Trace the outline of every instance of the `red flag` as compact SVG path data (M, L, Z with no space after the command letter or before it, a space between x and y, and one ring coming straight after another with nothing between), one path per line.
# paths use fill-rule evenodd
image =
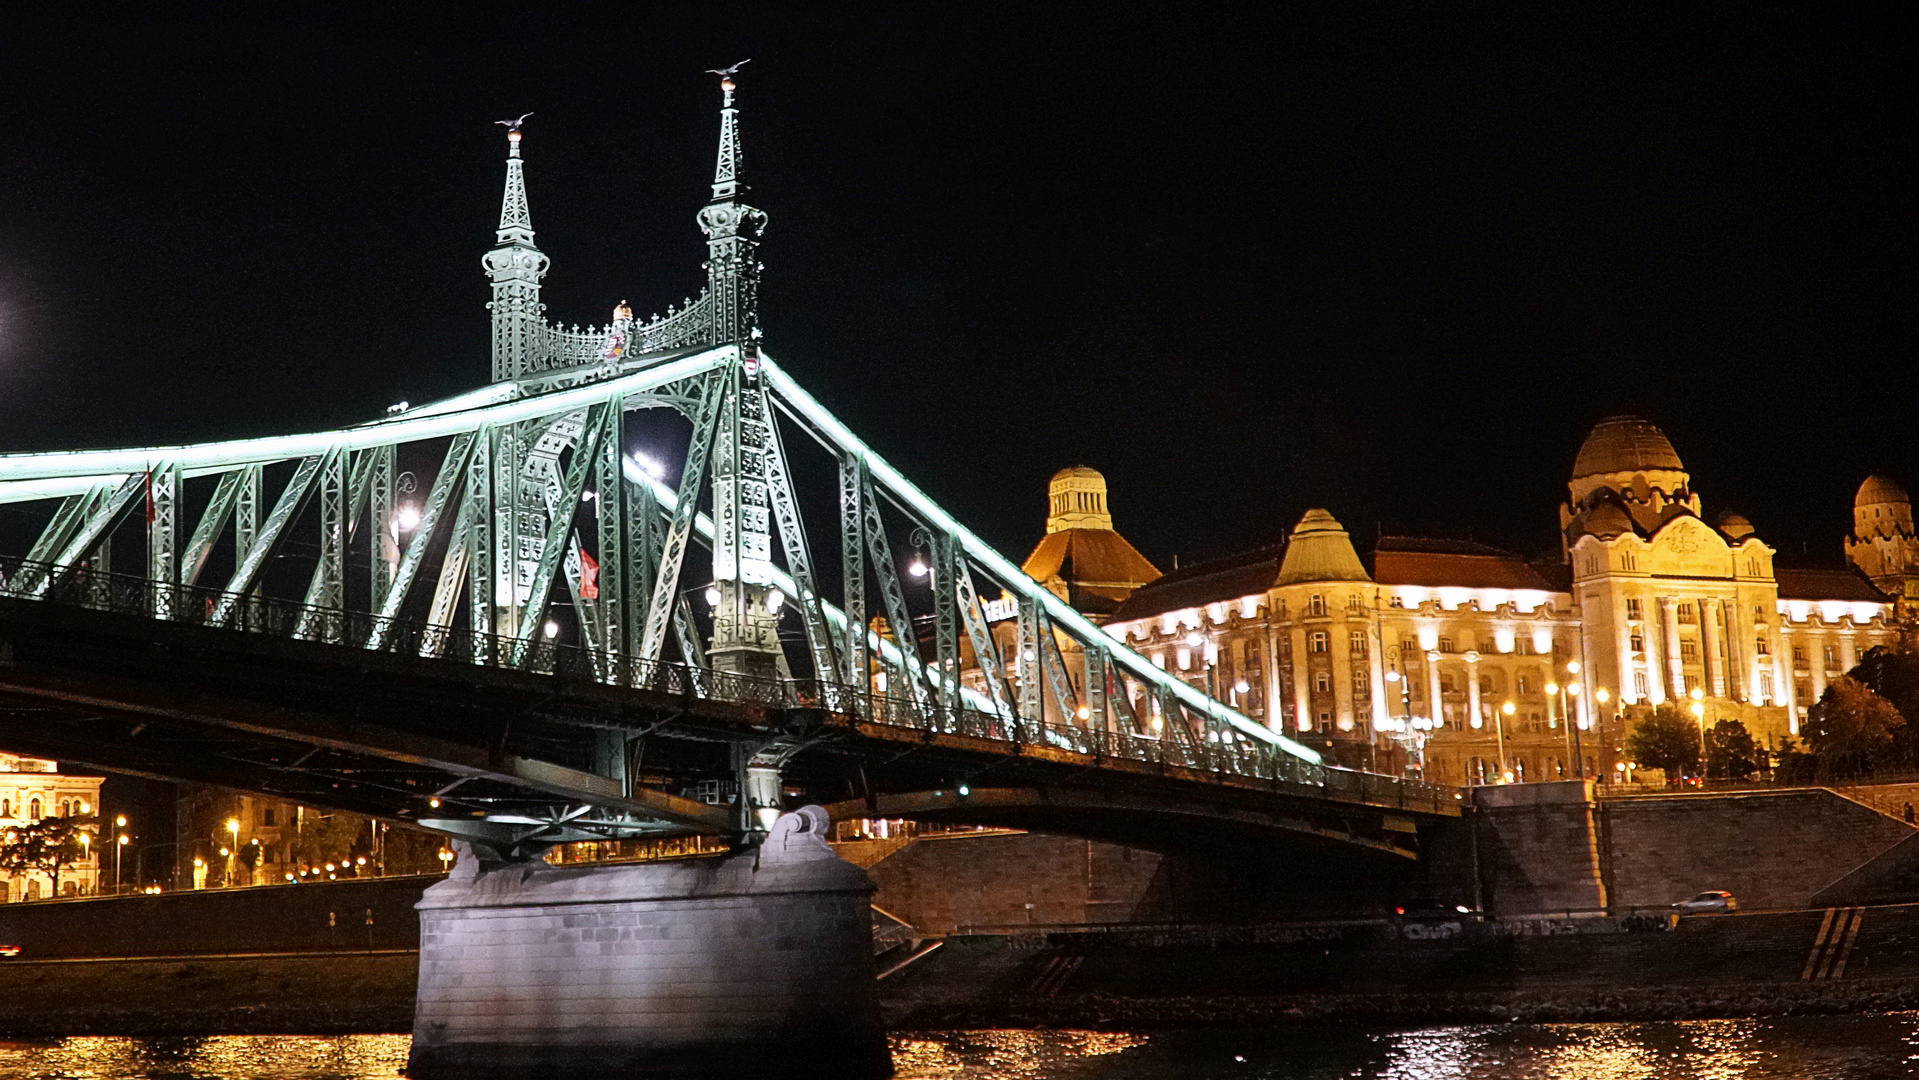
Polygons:
M156 518L153 489L153 477L151 468L146 475L145 482L146 492L146 523L149 527L155 523Z
M582 600L598 599L599 595L598 579L599 563L582 548L579 552L580 564L581 565L579 595Z

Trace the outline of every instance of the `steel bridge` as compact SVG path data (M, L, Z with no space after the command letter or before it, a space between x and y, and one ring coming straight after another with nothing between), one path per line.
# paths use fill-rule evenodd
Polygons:
M208 782L413 821L512 858L559 842L702 830L752 839L795 796L835 803L841 812L1045 822L1183 820L1203 829L1264 828L1402 855L1415 851L1415 822L1458 813L1455 793L1411 780L1341 770L1131 651L965 528L816 400L763 347L757 311L763 212L745 202L734 81L725 77L713 196L697 217L707 242L706 286L697 298L642 321L622 302L604 328L549 324L539 294L550 261L534 244L518 128L512 126L498 241L482 262L493 285L491 384L346 429L183 446L0 455L0 739L8 748L121 771Z

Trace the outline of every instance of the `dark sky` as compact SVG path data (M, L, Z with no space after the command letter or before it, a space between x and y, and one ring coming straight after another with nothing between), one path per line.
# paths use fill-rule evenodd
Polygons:
M1050 472L1080 462L1107 473L1120 528L1162 566L1275 540L1311 505L1331 508L1365 545L1377 531L1479 538L1532 553L1549 545L1571 457L1590 422L1625 406L1645 411L1671 434L1711 513L1735 506L1783 551L1835 557L1855 485L1872 469L1919 479L1912 428L1913 63L1898 25L1838 8L1765 22L1749 6L1623 17L1432 5L897 5L867 8L699 3L459 7L307 5L282 18L230 22L170 5L115 19L49 7L0 31L0 448L13 450L209 439L349 423L485 381L487 285L478 265L497 217L503 143L494 119L527 111L528 179L552 316L596 324L623 297L645 314L698 291L703 250L693 219L710 179L718 91L702 70L751 56L740 92L755 201L771 213L763 310L770 351L908 475L1015 557L1038 537Z

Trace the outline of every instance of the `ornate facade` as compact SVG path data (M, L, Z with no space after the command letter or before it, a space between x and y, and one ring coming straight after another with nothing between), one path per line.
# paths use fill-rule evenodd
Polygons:
M89 817L98 812L101 777L59 773L56 761L0 753L0 831L52 817ZM76 861L61 868L58 895L88 895L99 888L98 836L89 832ZM0 902L49 898L55 895L54 885L48 873L29 872L0 877Z
M1860 488L1845 569L1782 569L1744 516L1723 512L1711 525L1676 452L1659 428L1637 417L1615 417L1597 424L1578 454L1560 516L1561 557L1533 561L1483 544L1414 538L1383 537L1366 561L1328 510L1309 510L1284 545L1174 571L1131 589L1104 614L1108 631L1217 697L1350 765L1419 767L1443 783L1549 779L1616 772L1616 750L1635 718L1671 701L1706 723L1737 718L1766 746L1796 733L1812 702L1868 648L1894 643L1906 628L1903 605L1919 594L1919 548L1905 491L1877 476Z

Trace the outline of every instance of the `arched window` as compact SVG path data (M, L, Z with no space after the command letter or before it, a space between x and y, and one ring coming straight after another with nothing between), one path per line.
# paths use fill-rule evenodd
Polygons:
M1454 677L1451 673L1442 673L1440 676L1440 686L1442 693L1451 693L1456 692L1456 687Z
M1308 612L1311 617L1325 616L1326 611L1325 600L1322 594L1312 594L1309 599Z
M37 798L30 801L29 806L29 820L34 821L40 820L42 816L41 811L42 804Z
M72 808L71 800L62 800L59 805L59 816L64 817L71 816Z
M12 809L10 799L0 799L0 818L12 818Z

